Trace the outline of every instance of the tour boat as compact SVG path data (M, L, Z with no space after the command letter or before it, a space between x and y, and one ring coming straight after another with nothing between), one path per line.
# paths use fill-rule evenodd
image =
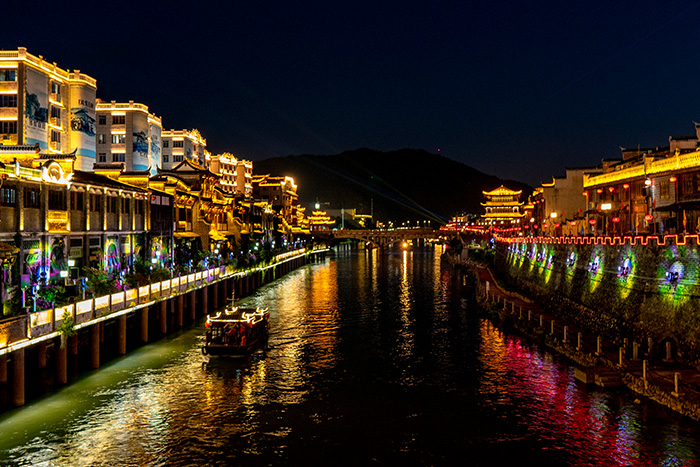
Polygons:
M206 324L205 344L202 348L203 355L220 356L242 356L250 354L266 344L269 328L269 313L267 309L255 308L242 308L234 305L232 298L225 309L212 316L208 314Z

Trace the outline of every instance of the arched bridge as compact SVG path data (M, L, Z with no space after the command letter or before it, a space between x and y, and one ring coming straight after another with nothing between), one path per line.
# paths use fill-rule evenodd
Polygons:
M318 231L312 232L313 235L322 238L339 240L346 239L351 239L359 241L363 241L370 245L384 250L391 245L408 241L424 239L447 239L457 236L462 237L463 242L479 236L471 233L457 231L426 229L387 229L365 230L344 230L322 231Z

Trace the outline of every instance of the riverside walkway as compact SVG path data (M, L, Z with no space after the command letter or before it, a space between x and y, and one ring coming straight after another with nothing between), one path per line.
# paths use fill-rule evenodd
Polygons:
M640 343L624 341L622 345L607 341L555 316L528 298L505 290L498 286L489 268L478 267L478 295L483 304L500 313L504 318L512 320L515 328L532 337L543 338L545 345L575 362L576 378L585 383L591 383L603 387L623 385L640 395L655 401L681 414L700 421L700 371L674 358L671 347L660 349L666 358L653 358L657 353L652 342Z

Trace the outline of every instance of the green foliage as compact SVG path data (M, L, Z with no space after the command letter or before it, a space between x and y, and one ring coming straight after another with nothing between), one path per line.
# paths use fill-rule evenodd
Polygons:
M95 296L101 296L118 292L116 277L111 273L95 268L86 267L83 270L87 279L87 284L89 289L93 294Z
M15 286L10 290L8 292L10 299L4 302L2 310L4 317L8 317L20 315L22 312L21 306L21 302L22 292L19 286Z
M62 320L60 324L56 329L59 334L69 337L73 335L77 332L75 328L75 321L73 318L72 314L67 311L65 311L62 317Z

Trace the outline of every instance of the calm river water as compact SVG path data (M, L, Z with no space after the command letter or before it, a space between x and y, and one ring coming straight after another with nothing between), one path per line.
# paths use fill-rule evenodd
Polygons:
M700 426L624 391L598 391L576 383L572 366L555 356L478 318L468 300L460 297L459 285L440 265L438 246L406 252L396 250L382 257L375 252L342 250L322 263L304 266L240 302L245 306L269 306L272 324L268 351L248 359L203 363L201 352L203 323L180 334L143 347L88 374L67 388L0 417L0 465L60 466L321 465L522 465L534 461L546 466L621 465L664 466L700 465Z

